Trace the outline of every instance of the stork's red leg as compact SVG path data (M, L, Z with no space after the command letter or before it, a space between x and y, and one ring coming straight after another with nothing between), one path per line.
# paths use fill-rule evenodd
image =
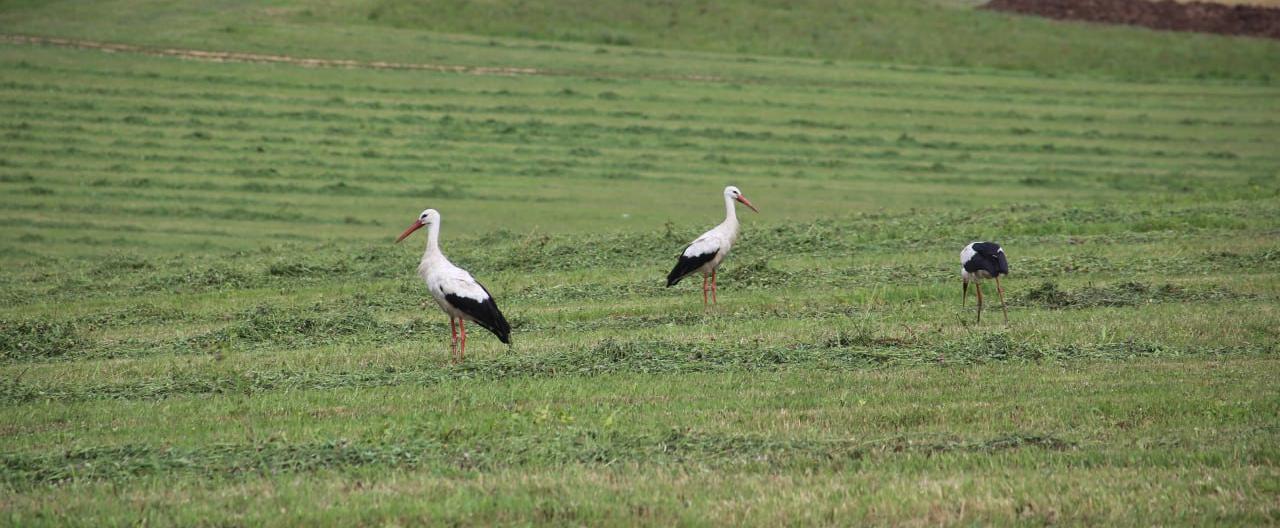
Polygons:
M708 297L707 299L708 291L708 277L704 275L703 291L704 295L704 309L708 303Z
M965 306L967 299L967 293L969 284L967 280L962 281L963 285L962 290L962 307Z
M465 320L459 317L459 322L461 337L461 345L459 357L459 362L465 361L465 354L466 342L467 338L465 326Z
M451 333L452 335L450 347L451 357L451 361L456 361L458 340L458 334L457 321L451 315L450 317Z
M716 269L713 269L711 280L711 288L712 304L718 304L717 296Z
M1007 309L1005 301L1003 296L1003 292L998 275L995 279L997 286L999 296L1004 317L1004 322L1008 325Z
M981 282L976 282L975 284L977 300L977 323L981 323L981 317L983 302L982 286Z

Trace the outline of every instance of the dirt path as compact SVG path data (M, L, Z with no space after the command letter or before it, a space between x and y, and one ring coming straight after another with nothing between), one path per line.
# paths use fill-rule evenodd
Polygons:
M1219 3L1134 0L991 0L980 8L985 9L1041 16L1054 19L1142 26L1158 30L1199 32L1280 39L1280 8L1245 5L1227 5Z
M74 39L18 35L0 35L0 41L12 43L39 45L95 50L113 53L131 53L155 56L162 56L213 62L280 63L309 67L326 68L418 70L485 75L555 75L560 73L533 68L483 67L430 64L305 58L282 55L236 52L226 52L173 48L160 48Z
M238 52L211 51L177 48L161 48L66 38L0 34L0 42L93 50L111 53L129 53L213 62L274 63L320 68L414 70L479 75L519 76L526 75L553 76L585 76L624 77L712 82L728 82L726 78L705 75L661 76L630 75L614 73L582 72L516 67L495 67L373 61L363 61L336 59L303 58L284 55Z

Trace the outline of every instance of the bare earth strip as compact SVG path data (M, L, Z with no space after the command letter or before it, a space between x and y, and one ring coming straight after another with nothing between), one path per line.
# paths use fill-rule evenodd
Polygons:
M94 50L112 53L131 53L212 62L275 63L319 68L413 70L480 75L515 76L531 75L548 76L582 76L582 72L562 71L521 67L492 67L375 61L361 61L341 59L300 58L284 55L238 52L214 51L174 48L155 48L142 46L86 40L22 35L0 35L0 42L61 47ZM726 78L704 75L679 75L675 76L644 76L648 78L711 82L726 82Z
M980 7L984 9L1047 17L1051 19L1138 26L1164 31L1195 32L1276 39L1280 39L1280 8L1239 3L1154 1L1138 0L992 0Z
M215 62L278 63L292 64L307 67L366 69L420 70L487 75L553 75L553 72L531 68L485 67L387 62L377 61L370 62L349 60L304 58L270 54L212 51L172 48L154 48L132 45L63 38L16 35L0 35L0 41L15 43L89 49L110 52L134 53Z

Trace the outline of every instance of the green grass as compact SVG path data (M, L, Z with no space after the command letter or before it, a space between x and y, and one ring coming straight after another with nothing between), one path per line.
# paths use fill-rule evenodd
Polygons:
M535 0L485 2L377 0L338 3L313 0L288 0L264 3L229 0L194 4L161 0L63 1L55 2L9 1L0 10L0 27L6 33L85 38L138 44L406 62L575 69L597 75L622 71L647 75L686 74L730 76L752 72L758 64L783 64L792 69L832 70L836 61L854 61L885 66L1010 70L1052 77L1084 74L1125 79L1193 78L1271 84L1280 65L1280 43L1265 39L1151 31L1147 29L1060 22L979 10L977 0L869 0L778 2L750 0L717 3ZM698 71L680 63L692 56L703 60Z
M342 58L550 68L537 75L497 75L201 61L0 42L0 523L15 525L190 524L1066 524L1259 525L1280 520L1278 351L1280 271L1280 93L1266 83L1137 82L1081 76L1054 79L1008 71L928 68L675 51L613 46L451 36L340 18L361 14L299 3L236 41L202 32L225 22L205 7L106 14L107 5L7 3L0 10L6 33L58 35L149 44ZM446 325L413 273L423 240L391 241L425 206L442 210L444 252L487 284L512 322L515 347L474 331L465 364L448 364ZM720 188L737 184L763 212L743 212L743 237L720 274L721 305L704 313L695 283L664 289L663 278L683 244L721 219ZM991 309L980 326L959 302L958 250L974 239L996 239L1007 248L1014 273L1005 283L1010 325ZM1103 46L1147 33L1076 28ZM468 18L460 8L441 15L437 30L489 32L446 25ZM330 35L299 35L314 27L348 27L350 46ZM1221 51L1247 58L1255 45L1223 39ZM1190 75L1154 62L1135 77ZM1192 45L1207 37L1150 35ZM751 54L780 52L740 38Z

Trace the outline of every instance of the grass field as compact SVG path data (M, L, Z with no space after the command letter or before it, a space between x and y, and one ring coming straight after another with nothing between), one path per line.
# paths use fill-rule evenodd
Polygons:
M1147 37L1189 46L1211 41L1234 73L1201 80L1174 59L1125 72L1065 66L1063 75L934 62L921 66L753 55L651 49L641 28L629 46L436 33L379 20L358 24L323 9L328 3L280 3L289 17L230 26L212 9L134 2L130 18L80 1L0 3L2 33L362 61L343 68L201 60L3 41L0 47L0 445L0 522L11 525L502 524L1274 524L1280 521L1280 144L1280 93L1251 60L1274 44L1113 28L1074 28L1066 35L1115 52ZM443 251L487 284L513 324L513 348L474 332L465 365L449 365L447 325L414 273L424 240L391 241L426 206L443 212ZM721 219L720 188L737 184L762 212L743 212L743 237L722 271L720 306L704 313L696 285L661 286L682 245ZM958 250L977 238L998 240L1010 254L1009 326L992 310L978 326L959 304ZM525 74L386 69L370 61L537 68ZM968 60L998 60L997 52L970 48ZM349 27L349 39L303 29Z
M1061 22L974 9L983 0L832 0L697 2L635 2L624 0L492 0L478 3L449 0L272 0L224 0L180 3L169 0L7 0L0 9L1 32L204 49L275 53L311 57L572 69L589 76L626 71L650 75L692 71L698 74L759 73L758 61L785 67L793 83L803 70L850 72L836 62L899 68L960 68L965 73L986 70L1011 70L1041 77L1085 76L1155 81L1180 78L1273 84L1280 69L1280 41L1155 31L1139 28ZM764 57L789 57L780 62Z

